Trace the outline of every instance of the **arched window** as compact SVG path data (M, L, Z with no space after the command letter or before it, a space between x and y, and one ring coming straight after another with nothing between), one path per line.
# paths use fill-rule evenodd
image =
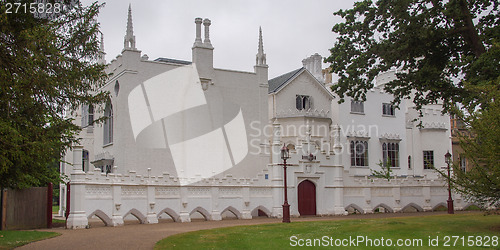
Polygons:
M387 142L389 143L384 142L382 145L383 155L383 163L385 167L388 162L392 167L399 167L399 143L397 142Z
M83 151L82 149L82 171L87 172L89 171L89 151L84 149Z
M113 108L111 102L112 101L108 101L105 108L104 113L105 120L104 122L103 141L104 146L113 142Z
M308 110L312 108L312 100L310 96L304 95L296 95L296 108L299 110Z
M118 95L120 89L120 85L118 81L119 80L116 80L114 88L115 94L115 96L119 96Z
M351 166L368 166L368 145L367 141L363 140L358 140L360 141L351 141L350 144L351 162Z
M88 108L88 124L89 126L93 125L94 119L94 110L93 105L89 105Z

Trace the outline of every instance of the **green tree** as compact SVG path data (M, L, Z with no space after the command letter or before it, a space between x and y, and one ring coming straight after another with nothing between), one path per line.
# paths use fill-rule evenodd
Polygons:
M392 175L392 171L391 160L387 158L387 162L385 164L380 160L378 164L376 165L379 165L381 169L380 171L372 169L370 169L371 175L372 176L376 178L380 178L388 180L386 181L390 181L390 179L394 178Z
M499 77L500 67L500 17L498 0L451 0L447 1L433 0L380 0L375 3L369 0L365 0L354 4L352 9L340 10L334 14L346 20L333 26L333 30L338 36L330 55L325 61L331 63L332 72L339 76L338 82L331 87L341 98L341 103L346 95L364 101L366 92L373 87L373 81L378 74L393 69L397 69L397 79L385 84L384 90L394 95L394 103L398 104L402 99L411 98L419 111L423 105L441 102L447 112L459 102L471 110L481 105L479 97L465 88L465 82L472 86L490 85Z
M483 203L498 203L500 192L499 140L500 132L498 128L500 111L498 107L500 88L500 0L451 0L447 1L433 0L381 0L374 2L366 0L354 4L352 9L340 10L334 14L343 18L344 22L335 25L332 30L338 35L330 56L324 60L331 63L332 72L339 76L338 82L331 87L340 97L340 103L347 96L360 100L365 100L367 91L374 87L373 82L376 76L388 70L397 70L396 79L384 85L384 91L394 95L394 103L398 104L404 99L411 99L419 111L426 104L442 103L445 111L459 116L469 124L473 136L462 138L462 146L466 152L466 156L473 165L471 172L463 173L455 166L453 181L455 189L471 199ZM455 108L458 102L460 109Z
M102 5L94 3L87 7L78 4L55 16L36 17L21 7L16 14L15 9L7 13L8 4L16 2L29 5L31 1L2 1L0 8L0 168L0 187L19 188L43 185L49 182L56 182L60 180L58 169L50 166L55 160L59 160L63 152L79 139L75 137L80 130L65 113L75 111L82 103L98 105L106 99L108 94L99 90L106 78L103 65L97 63L99 58L99 26L95 19Z
M465 157L469 165L467 171L462 170L459 163L454 163L452 181L456 190L462 193L470 200L484 206L488 206L493 205L500 206L500 106L497 100L500 98L500 91L492 87L485 88L481 87L475 90L488 93L489 101L488 108L482 110L464 118L464 121L470 130L460 136L460 144L464 151L461 157Z

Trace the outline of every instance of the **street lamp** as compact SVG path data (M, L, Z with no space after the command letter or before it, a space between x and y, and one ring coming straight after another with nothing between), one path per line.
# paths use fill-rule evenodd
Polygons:
M447 165L448 177L448 198L447 202L448 210L448 214L454 214L454 207L452 198L451 193L451 179L450 172L451 156L452 156L448 151L445 155L445 161Z
M289 154L289 150L284 144L281 150L281 159L283 159L283 164L279 165L283 165L284 171L284 204L282 205L283 209L283 218L282 222L285 223L290 223L290 211L287 196L287 174L286 170L287 168L287 164L286 162L288 158L290 158Z

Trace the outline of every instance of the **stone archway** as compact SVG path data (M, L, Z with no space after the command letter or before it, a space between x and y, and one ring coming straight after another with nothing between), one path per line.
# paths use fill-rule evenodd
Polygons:
M298 209L301 216L308 215L316 215L316 187L314 183L308 180L303 180L298 186Z
M265 207L261 205L253 209L251 213L252 217L257 217L262 216L269 217L271 216L271 212Z
M157 214L157 218L159 219L161 215L165 213L166 214L171 217L171 219L175 222L179 222L180 220L179 216L174 210L169 208L164 208L166 209L160 210L162 211Z
M90 220L94 215L100 219L104 224L106 226L113 225L112 221L104 212L100 210L97 210L95 211L89 215L87 219Z

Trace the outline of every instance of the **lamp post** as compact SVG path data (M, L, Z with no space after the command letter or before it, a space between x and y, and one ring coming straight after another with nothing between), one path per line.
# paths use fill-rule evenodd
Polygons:
M283 218L282 222L285 223L290 223L290 205L288 204L287 193L287 171L286 173L287 168L287 164L286 162L288 158L290 158L288 149L284 144L281 150L281 159L283 159L283 164L279 165L283 165L284 171L284 204L282 205L283 209Z
M445 155L445 161L447 165L448 177L448 201L447 199L448 214L454 214L454 206L451 194L451 177L450 172L451 156L452 156L448 151Z

